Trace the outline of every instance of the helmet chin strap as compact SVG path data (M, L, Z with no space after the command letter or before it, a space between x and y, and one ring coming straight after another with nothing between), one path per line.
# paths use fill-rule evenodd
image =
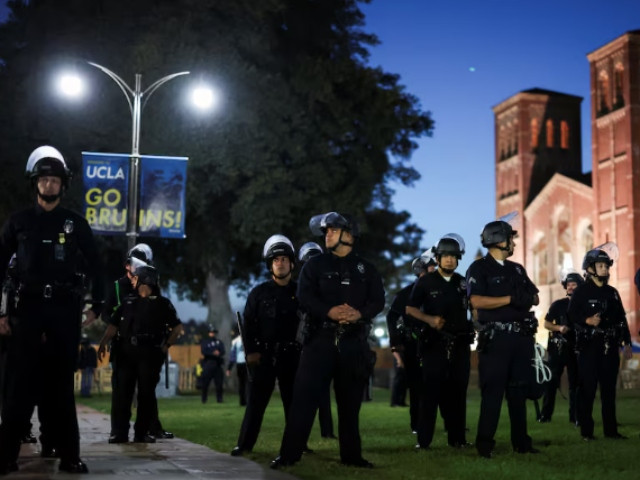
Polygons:
M610 277L610 274L604 275L598 275L587 270L586 272L587 276L596 278L597 279L605 285L607 285Z
M344 231L342 230L341 229L340 234L338 241L333 247L328 247L328 250L334 252L341 244L349 247L353 247L355 245L352 243L344 242L342 238Z
M44 202L49 203L53 203L57 201L57 200L61 198L62 194L60 193L56 195L44 195L39 192L38 193L38 197L42 199Z

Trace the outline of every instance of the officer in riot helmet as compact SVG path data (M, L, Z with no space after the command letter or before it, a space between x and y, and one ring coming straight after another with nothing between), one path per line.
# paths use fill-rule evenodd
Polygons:
M545 318L544 326L549 332L548 347L547 347L549 367L551 372L551 380L547 383L541 412L538 421L542 423L550 422L554 411L556 393L559 387L562 374L565 366L567 370L569 389L569 421L575 424L577 420L576 408L578 379L577 360L575 350L575 332L569 321L567 313L571 296L577 287L585 282L578 272L567 272L562 278L561 283L566 292L566 296L552 303Z
M626 360L631 358L631 340L625 312L618 291L608 284L609 270L617 256L617 247L612 241L586 252L582 267L585 272L586 282L575 289L569 304L568 315L575 328L578 365L577 418L583 439L589 441L594 439L593 405L598 385L600 389L604 437L619 439L627 438L618 432L616 414L616 387L620 360L619 356L621 347Z
M279 456L271 462L272 469L290 465L300 460L303 451L304 441L308 438L318 406L324 393L333 379L339 418L340 461L346 465L368 468L374 466L362 457L359 429L359 413L364 391L373 368L371 352L367 340L372 320L384 308L384 291L381 278L374 266L352 251L360 232L357 224L350 216L332 212L312 217L309 226L314 236L324 236L326 252L308 260L300 274L298 291L301 307L308 313L311 326L304 341L303 352L295 383L293 402L283 437Z
M36 196L36 205L9 216L0 234L0 265L6 266L12 255L16 253L16 277L18 288L10 304L9 315L0 317L0 334L11 335L7 357L5 388L7 393L2 409L2 423L0 427L0 474L16 470L21 437L37 398L42 422L43 455L52 456L54 445L60 459L59 470L73 473L85 473L88 469L80 458L78 427L74 396L74 376L79 348L81 320L86 276L92 281L92 304L85 314L91 320L100 314L103 290L101 261L89 225L82 216L59 205L72 175L61 153L55 147L43 146L34 150L27 161L26 172Z
M412 290L406 312L426 325L419 341L419 352L422 368L422 376L424 383L417 433L418 437L417 449L428 449L433 439L438 405L446 405L446 420L449 445L456 448L463 448L471 445L466 441L466 395L470 372L470 346L474 338L473 327L467 316L467 302L465 278L455 271L465 250L464 240L458 234L447 234L440 239L435 247L434 252L438 265L438 269L419 278Z
M153 251L147 243L138 243L128 251L124 262L125 274L114 282L112 287L108 291L101 319L108 325L112 323L118 323L122 313L121 308L124 299L137 293L132 284L132 270L136 264L140 265L145 264L153 266ZM109 361L112 367L112 407L121 403L122 399L117 397L122 393L114 385L119 373L118 365L119 335L116 334L111 340L109 348ZM174 438L174 434L164 429L157 415L152 421L149 433L156 438L163 439L169 439ZM112 444L125 436L114 429L113 418L113 410L111 416L111 427L110 440Z
M277 379L284 409L286 424L288 420L293 391L293 385L300 354L300 345L296 340L299 321L298 310L297 283L292 280L292 275L295 265L295 253L293 245L286 236L278 234L270 237L266 242L263 249L263 258L271 279L253 288L248 296L244 312L242 330L247 366L251 372L248 393L247 406L236 446L231 451L231 456L241 456L246 452L250 452L256 443L260 431L265 410L271 397Z
M497 429L503 397L506 396L511 424L511 441L514 450L519 453L538 453L527 433L526 400L532 375L532 361L534 357L534 337L538 322L530 311L531 307L539 303L538 290L528 277L524 267L507 259L513 254L517 232L506 221L498 220L486 224L481 235L482 245L489 249L486 256L473 262L466 273L467 292L472 308L477 310L478 321L482 329L478 334L478 346L479 376L481 391L481 402L476 441L476 447L480 456L491 458L495 443L494 437Z
M158 271L152 266L133 258L130 267L131 282L134 292L122 300L121 315L111 317L98 349L98 355L101 360L104 355L107 346L116 333L121 337L117 361L118 372L114 387L118 394L112 397L113 431L108 443L125 443L129 441L128 435L132 401L136 385L138 390L138 404L133 441L139 443L155 443L156 437L148 433L152 430L152 423L158 416L155 388L159 381L162 365L169 349L176 341L184 329L170 300L160 294Z
M423 327L421 323L405 312L412 289L419 278L434 270L437 265L430 248L420 256L415 258L411 264L411 271L417 277L414 281L400 290L393 299L386 317L391 349L394 357L395 371L394 381L392 386L391 399L392 406L402 404L399 391L403 386L398 383L403 382L409 391L409 407L410 427L413 432L417 432L418 425L421 376L418 354L418 341Z

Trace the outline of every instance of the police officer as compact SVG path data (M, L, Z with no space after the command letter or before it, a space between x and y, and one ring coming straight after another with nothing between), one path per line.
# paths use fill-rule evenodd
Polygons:
M118 324L122 314L121 310L124 299L137 293L131 284L133 263L140 262L151 266L153 262L153 251L147 243L138 243L128 251L124 265L125 269L125 274L113 283L113 288L109 289L101 318L105 324ZM120 372L118 368L118 353L120 342L120 338L117 332L111 340L111 344L109 348L109 361L112 366L112 401L111 424L110 443L118 443L117 441L126 437L126 433L119 433L114 427L113 405L121 405L124 400L116 397L122 393L117 386L117 379ZM151 421L150 434L156 438L167 439L175 438L173 433L164 430L158 416ZM84 325L88 325L85 320Z
M399 403L397 390L401 388L397 383L396 377L404 377L409 391L409 399L410 427L413 432L417 432L418 427L421 377L420 361L418 355L418 339L421 333L423 324L406 313L406 307L409 302L409 298L416 282L424 275L435 270L436 262L432 255L431 248L412 261L412 271L416 276L416 280L403 288L397 293L392 302L386 317L391 348L397 368L392 388L392 405Z
M217 336L218 330L213 325L209 325L208 333L208 337L201 341L201 354L203 355L202 366L202 385L201 400L203 404L207 402L208 393L210 382L214 381L217 403L223 403L223 382L224 378L223 374L224 356L226 352L224 344Z
M619 349L622 345L625 359L631 358L631 340L624 308L617 290L608 284L610 268L614 261L602 245L587 252L584 258L582 267L586 275L586 280L584 284L576 288L570 300L568 314L575 327L579 382L578 386L577 407L578 420L583 440L589 441L594 439L594 422L592 414L596 391L599 384L602 406L603 436L616 439L626 438L618 432L615 406L617 377L619 369Z
M427 327L422 335L419 349L421 358L424 387L422 393L418 432L418 449L428 449L433 439L438 405L447 404L447 428L449 445L458 448L470 446L466 439L466 396L470 372L470 346L474 338L473 327L467 316L466 283L464 277L454 271L465 250L464 240L458 234L447 234L439 240L435 248L435 254L438 265L438 269L419 278L412 291L406 311L413 317L425 323Z
M155 394L155 388L160 379L160 373L165 356L182 332L182 325L170 300L160 295L157 270L152 266L132 262L132 283L135 293L126 297L123 301L121 317L111 317L111 321L101 341L98 353L100 360L104 355L108 344L117 332L120 336L120 345L118 355L118 373L116 388L122 393L114 397L112 406L114 430L110 443L126 443L128 439L129 422L131 415L131 406L136 385L138 389L138 406L134 430L134 442L145 443L155 443L155 437L149 434L152 421L157 415L157 404Z
M486 224L481 235L482 245L488 249L488 254L472 263L467 272L467 291L473 309L477 310L478 322L483 327L478 336L479 377L481 390L481 402L476 441L477 452L483 457L490 458L495 444L494 437L497 429L503 396L506 396L511 424L511 440L514 450L519 453L538 453L527 434L526 413L526 402L529 385L533 375L532 364L534 356L534 338L537 322L529 311L531 307L539 302L537 294L538 290L528 277L522 265L507 260L513 253L515 245L514 238L517 233L507 222L499 220Z
M577 272L570 272L565 275L561 282L566 291L566 297L552 303L546 316L544 326L550 332L547 349L549 366L551 373L551 380L547 383L541 412L538 421L542 423L550 422L554 411L556 393L559 387L562 374L566 366L567 370L569 389L569 419L571 423L576 423L576 396L578 379L577 362L575 351L575 333L569 322L567 314L570 299L575 289L585 281Z
M0 317L0 334L8 334L12 336L8 351L5 384L8 393L4 401L0 431L0 474L18 469L17 460L24 427L28 422L33 403L37 403L42 417L43 449L45 440L56 448L61 459L59 469L66 472L85 473L89 470L79 457L79 436L74 397L74 373L77 361L84 290L84 277L79 269L82 257L92 281L92 307L85 312L88 318L95 318L100 312L103 291L101 262L89 225L82 216L60 206L61 198L68 186L71 175L60 152L51 146L42 146L33 151L27 162L26 172L37 195L36 205L11 215L0 232L0 265L6 266L12 254L16 254L18 290L11 304L10 316Z
M323 438L336 439L334 432L331 408L331 399L330 384L322 398L318 408L318 417L320 428L321 437ZM322 247L315 242L307 242L300 247L298 256L301 267L311 258L323 253ZM305 313L305 323L308 317Z
M371 372L370 351L367 339L372 320L384 307L384 291L381 277L372 265L353 252L354 244L359 235L358 225L349 217L335 212L314 216L309 223L313 235L324 235L327 252L312 258L305 264L300 274L298 292L302 308L309 314L310 328L307 335L295 384L294 400L284 433L279 456L272 462L271 467L276 468L293 464L301 458L304 442L308 438L319 402L333 378L339 421L340 458L344 465L371 468L372 464L362 457L359 429L359 414L364 390Z
M278 380L286 421L290 408L293 391L293 384L300 354L300 346L296 339L299 321L298 312L297 283L292 280L292 274L295 264L295 254L293 245L287 237L279 234L270 237L266 242L263 249L263 258L271 275L271 279L253 288L248 297L245 308L242 332L244 341L246 360L251 373L248 401L237 444L231 452L231 456L240 456L254 447L260 430L265 410Z

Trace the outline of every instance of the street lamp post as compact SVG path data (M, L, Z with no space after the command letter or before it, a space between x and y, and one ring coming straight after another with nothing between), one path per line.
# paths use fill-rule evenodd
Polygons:
M136 244L138 220L138 187L140 171L140 154L139 150L141 121L141 112L151 96L157 89L165 83L179 76L188 75L190 71L185 71L172 74L163 77L151 84L146 90L142 91L142 74L135 74L135 85L134 90L120 77L112 71L96 63L87 62L92 66L106 74L117 84L127 99L132 118L132 142L130 166L128 201L127 242L129 251Z

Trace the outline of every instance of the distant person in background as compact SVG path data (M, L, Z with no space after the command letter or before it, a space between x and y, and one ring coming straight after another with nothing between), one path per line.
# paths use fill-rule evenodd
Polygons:
M226 372L227 377L229 377L234 366L236 367L236 374L238 381L238 390L240 406L246 406L247 373L246 361L242 339L235 329L231 329L231 334L232 340L230 350L228 366Z
M218 330L210 324L207 338L203 339L201 343L201 351L203 358L201 362L202 366L202 379L201 400L203 404L207 402L210 382L213 380L215 386L217 403L223 403L223 384L224 378L223 374L224 356L226 352L224 344L217 336Z
M86 335L83 335L80 346L80 352L78 369L81 371L81 389L80 393L82 397L91 397L91 393L93 382L94 374L97 367L97 354L89 339Z

